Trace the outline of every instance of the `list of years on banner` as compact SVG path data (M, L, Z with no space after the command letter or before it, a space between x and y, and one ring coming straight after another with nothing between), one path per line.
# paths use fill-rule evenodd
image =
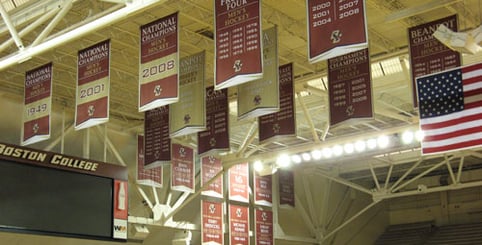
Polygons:
M333 85L333 107L343 107L348 105L346 104L351 104L366 101L368 98L367 84L364 77L361 77L354 80L349 81L349 85L345 82L341 82Z
M332 0L328 0L312 6L310 11L313 19L312 24L312 28L316 28L316 27L320 28L324 25L338 19L340 20L354 15L360 14L360 7L363 0L338 0L334 1ZM335 11L335 13L331 13L332 7ZM334 6L331 5L333 2Z
M457 62L457 55L453 54L448 56L442 57L435 57L431 58L426 62L414 63L413 65L414 77L417 77L425 75L430 73L434 73L439 72L452 67L455 67Z
M233 56L240 55L246 52L254 50L259 49L259 45L258 41L259 35L259 31L258 22L249 23L249 24L240 26L236 28L232 29L227 27L233 25L237 25L241 23L237 21L232 22L233 19L239 19L235 16L243 16L242 22L249 21L249 14L245 7L237 10L231 11L227 13L227 18L224 24L224 28L218 31L218 48L217 46L218 54L218 59L221 60L227 59Z

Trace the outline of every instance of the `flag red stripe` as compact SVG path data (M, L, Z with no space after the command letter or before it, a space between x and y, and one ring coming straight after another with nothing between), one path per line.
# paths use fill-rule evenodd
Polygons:
M454 144L447 145L436 147L423 147L422 152L424 154L438 153L441 152L448 151L465 148L471 147L479 145L482 145L482 138L480 139L479 139L468 141L458 143Z
M482 107L482 101L476 101L474 102L465 104L464 106L465 110L478 107Z
M431 130L436 129L443 128L455 125L462 123L473 121L479 119L480 119L481 116L478 114L474 115L471 115L459 118L456 118L452 120L448 120L443 122L436 123L432 123L422 124L421 127L422 130Z
M464 97L472 96L482 94L482 88L477 88L479 89L476 89L468 91L464 91Z
M482 130L482 125L480 126L471 128L467 128L459 130L452 132L441 134L429 136L425 136L424 138L424 142L427 142L436 141L448 139L461 136L468 135L474 133L481 132Z
M480 69L482 69L482 63L478 63L480 64L469 65L471 66L463 67L461 69L463 74L464 73L465 73L473 71Z

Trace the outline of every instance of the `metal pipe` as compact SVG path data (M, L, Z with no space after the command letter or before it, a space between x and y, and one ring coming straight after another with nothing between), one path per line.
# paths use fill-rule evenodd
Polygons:
M0 13L11 35L16 44L20 51L24 49L23 43L22 42L16 30L14 25L12 23L7 12L4 7L2 3L0 3Z
M58 46L69 42L100 29L109 26L116 22L129 17L134 14L142 10L155 5L159 5L166 2L168 0L137 0L114 12L94 20L93 21L56 37L42 43L36 46L27 48L11 56L0 61L0 70L2 70L16 64L21 61L50 50Z

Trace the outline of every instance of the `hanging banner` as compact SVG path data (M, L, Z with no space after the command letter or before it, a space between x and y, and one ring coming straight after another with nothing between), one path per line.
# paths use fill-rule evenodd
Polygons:
M215 20L215 89L217 90L230 87L261 78L263 74L263 70L261 34L261 5L259 0L230 1L222 0L214 0Z
M23 125L22 130L21 145L27 145L51 138L50 137L50 132L51 118L50 116L52 108L52 78L53 72L52 70L53 66L51 62L47 64L26 72L25 75L24 102Z
M195 172L194 151L192 148L178 144L172 144L171 169L171 189L184 192L190 192L194 193L195 189Z
M247 162L243 163L237 164L230 168L228 172L229 172L228 177L229 200L237 201L247 203L249 203L249 166Z
M137 172L136 176L137 176L136 182L141 185L143 185L161 188L163 187L163 175L162 166L150 169L144 169L144 157L145 153L144 148L144 135L138 135L137 140L137 169L136 167Z
M201 231L201 245L224 245L223 220L223 204L220 202L212 202L204 200L201 200L201 206L202 211L201 212L202 216Z
M259 117L258 120L258 129L260 143L262 144L269 140L274 140L280 137L291 136L296 136L296 122L295 117L293 76L292 63L290 63L279 67L279 92L280 108L279 112L274 113Z
M414 107L418 107L417 98L416 86L415 82L417 77L435 73L449 69L461 66L461 54L449 48L435 38L433 34L441 24L456 32L458 31L457 15L453 15L448 17L437 20L417 26L408 29L409 44L412 84L412 95Z
M288 170L279 169L278 171L279 193L279 203L280 207L295 207L294 183L294 174L292 171Z
M272 206L272 175L270 175L260 176L255 170L254 173L254 202L256 205L271 206Z
M227 93L227 89L215 90L213 86L206 88L206 130L198 133L198 155L204 155L211 154L218 152L228 151L230 146L229 143L229 110Z
M364 49L333 58L328 60L328 83L330 114L330 125L333 126L343 122L357 121L363 119L373 119L372 89L370 71L370 65L368 49Z
M263 68L264 72L262 78L250 82L244 83L238 86L238 119L245 119L257 117L279 111L279 87L278 76L279 72L278 57L277 27L275 26L263 32L263 57L264 55Z
M141 36L140 37L140 57L139 80L139 112L150 110L161 106L170 104L178 101L179 93L178 75L179 71L178 24L178 14L177 12L140 27Z
M250 245L249 228L249 207L229 204L229 234L230 244L237 245Z
M273 215L272 211L266 210L255 209L255 244L258 245L273 245L274 243L273 220Z
M221 172L223 168L222 164L221 159L215 157L210 155L211 156L207 156L201 157L201 186L204 186L220 172ZM221 174L213 181L201 192L201 195L210 196L212 197L223 198L223 175Z
M172 138L198 132L206 129L206 119L205 115L206 110L205 97L205 53L204 51L197 54L180 59L179 87L180 93L180 98L178 102L170 105L170 137Z
M367 28L365 9L365 0L307 0L307 11L308 19L307 24L309 61L313 63L331 58L359 50L364 49L368 47Z
M78 52L77 67L76 107L75 116L75 129L77 130L86 128L106 122L109 120L109 99L110 77L110 40L106 40Z
M169 105L160 107L145 112L144 128L145 148L145 159L144 167L147 169L151 169L157 167L170 163L171 158L171 154L169 132Z

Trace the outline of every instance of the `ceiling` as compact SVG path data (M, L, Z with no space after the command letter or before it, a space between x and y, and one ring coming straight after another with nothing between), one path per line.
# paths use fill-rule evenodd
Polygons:
M276 25L278 29L280 65L293 62L294 69L296 100L296 136L259 145L256 120L238 120L236 109L236 88L229 88L230 110L230 153L221 157L228 163L258 159L271 161L280 153L300 153L378 136L382 134L390 135L395 141L390 147L349 156L312 161L299 167L299 173L317 174L331 180L354 188L381 189L385 182L393 183L406 173L407 180L424 172L442 175L450 173L448 168L440 170L448 157L455 168L463 164L462 171L479 168L482 150L476 149L453 153L449 155L420 156L418 144L403 145L395 139L408 129L414 130L418 128L418 113L412 104L407 28L456 14L459 20L459 30L469 30L481 25L481 0L365 0L373 89L374 115L372 119L330 127L329 120L327 85L327 61L310 64L307 56L306 3L302 0L262 0L262 23L263 29ZM214 75L213 0L161 0L157 1L125 0L2 0L3 11L0 29L0 97L4 99L17 99L22 97L25 72L48 62L54 62L53 89L54 110L72 115L75 101L77 51L107 39L111 40L111 62L110 119L108 127L134 135L142 132L144 115L138 111L139 26L179 11L180 33L180 56L184 57L206 50L206 85L212 85ZM482 58L480 54L462 56L464 65L479 62ZM196 134L179 140L196 146ZM66 120L72 124L73 116Z

